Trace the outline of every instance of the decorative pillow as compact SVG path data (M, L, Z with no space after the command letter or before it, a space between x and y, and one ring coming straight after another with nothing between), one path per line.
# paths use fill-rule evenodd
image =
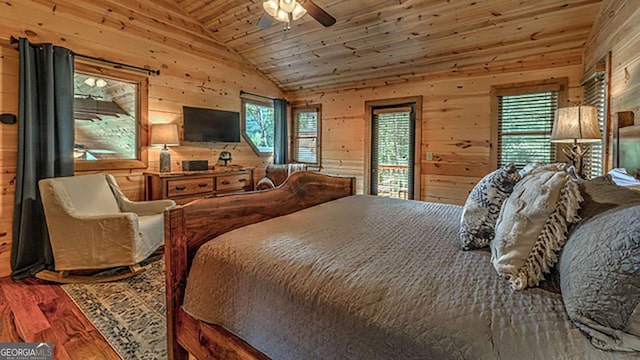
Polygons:
M625 351L640 351L640 205L628 205L605 212L579 224L570 236L561 256L559 266L562 297L568 314L572 321L591 338L591 343L599 349Z
M606 175L595 178L591 180L579 183L579 188L584 200L581 208L579 214L583 221L584 221L600 213L619 206L629 204L640 203L640 193L636 192L629 188L616 185L613 181L611 175Z
M522 178L536 170L543 169L541 170L562 171L567 171L567 163L553 163L547 164L543 162L533 162L535 163L530 163L526 165L520 170L519 169L519 174Z
M514 186L520 179L518 172L514 164L509 164L492 172L479 181L471 192L465 203L462 215L460 232L460 238L462 242L462 248L465 250L478 249L488 245L494 237L494 230L499 213L503 202L509 195L512 191Z
M507 277L514 289L519 290L532 286L537 286L544 276L557 261L557 254L565 243L568 225L579 221L578 210L582 199L577 185L565 171L536 170L528 175L515 185L513 192L504 204L496 225L495 238L491 243L492 261L498 274Z

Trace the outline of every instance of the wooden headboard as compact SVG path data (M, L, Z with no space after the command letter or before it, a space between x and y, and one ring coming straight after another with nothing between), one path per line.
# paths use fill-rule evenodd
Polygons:
M614 168L625 168L629 174L640 177L640 125L635 125L633 112L623 112L618 114L617 131L616 141L614 143Z

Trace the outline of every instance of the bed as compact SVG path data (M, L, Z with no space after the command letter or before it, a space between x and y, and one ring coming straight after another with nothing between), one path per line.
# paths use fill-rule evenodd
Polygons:
M269 191L206 199L168 210L165 214L168 332L169 355L175 359L186 359L189 352L198 358L248 359L411 358L463 359L558 358L601 359L635 358L633 354L606 352L595 348L566 315L561 295L550 286L514 293L506 282L494 273L488 251L461 251L457 238L461 206L354 195L354 179L331 177L315 173L301 172L292 175L283 186ZM629 148L629 139L639 134L637 125L622 130L619 143ZM629 168L637 165L620 152L620 160Z

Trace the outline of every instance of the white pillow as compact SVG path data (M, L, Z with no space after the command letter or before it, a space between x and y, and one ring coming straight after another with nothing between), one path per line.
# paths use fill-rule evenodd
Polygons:
M515 185L512 193L503 205L495 229L495 239L491 242L492 262L498 274L507 278L514 289L519 290L532 286L537 286L544 276L558 260L558 253L566 241L568 224L579 221L578 211L582 198L577 185L566 171L556 171L544 169L536 169Z
M632 187L636 188L640 187L640 181L633 176L629 174L625 168L615 168L608 172L611 177L613 181L616 185L628 187Z

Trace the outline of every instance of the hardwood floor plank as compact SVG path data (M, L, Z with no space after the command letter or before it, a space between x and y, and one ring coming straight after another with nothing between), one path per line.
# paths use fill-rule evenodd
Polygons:
M21 282L7 281L2 283L2 288L10 308L17 320L24 319L29 319L29 321L16 321L16 326L22 337L27 341L33 341L41 333L50 328L50 324L36 303L26 284Z
M5 342L16 342L23 341L19 333L16 328L14 321L15 321L15 317L9 305L8 299L6 297L3 291L0 291L0 341Z
M35 279L30 279L15 282L8 278L1 278L0 283L0 342L16 342L20 341L49 342L54 344L54 359L97 359L114 360L121 359L100 333L88 320L71 299L58 284L53 284Z

